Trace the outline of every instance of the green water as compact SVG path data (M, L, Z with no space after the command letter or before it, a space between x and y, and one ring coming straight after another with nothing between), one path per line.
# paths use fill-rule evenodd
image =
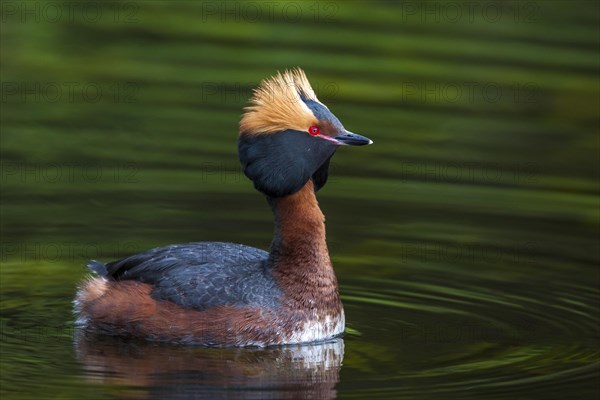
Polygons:
M1 258L1 399L191 398L532 399L594 399L599 395L600 354L599 193L599 6L591 1L473 2L289 2L245 3L132 1L98 3L5 1L1 9L2 138ZM376 143L366 148L342 148L333 159L330 181L318 196L327 220L328 240L345 307L348 328L344 339L325 344L269 349L205 349L173 347L85 336L74 330L71 301L88 259L110 260L161 245L202 240L231 241L267 249L272 233L272 217L265 200L240 172L236 154L237 122L253 86L277 70L295 66L304 67L318 94L349 130L369 136Z

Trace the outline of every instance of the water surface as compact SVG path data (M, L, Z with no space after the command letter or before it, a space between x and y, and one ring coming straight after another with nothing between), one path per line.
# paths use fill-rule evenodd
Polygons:
M594 2L504 2L498 21L482 14L453 19L441 9L451 3L433 2L435 20L398 2L340 3L297 3L305 12L296 20L280 15L253 20L203 8L202 2L149 2L109 3L101 17L49 20L41 10L39 20L4 12L2 28L2 216L1 319L1 393L3 399L56 398L189 398L532 399L592 399L598 396L600 312L598 158L598 5ZM350 130L372 137L374 145L364 148L342 148L334 158L329 183L318 196L327 219L328 241L346 312L347 328L344 338L321 344L264 349L221 349L187 348L85 335L74 330L71 302L89 259L111 260L161 245L207 240L226 241L268 248L273 228L268 204L240 172L236 154L237 121L256 82L277 70L298 65L304 67L320 97ZM90 97L95 87L103 94Z

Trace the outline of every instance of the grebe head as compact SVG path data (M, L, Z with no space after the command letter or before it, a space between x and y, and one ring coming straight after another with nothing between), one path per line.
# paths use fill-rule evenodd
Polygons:
M240 122L240 134L238 143L239 157L244 168L244 172L254 183L256 189L271 197L283 197L297 192L312 178L316 191L326 183L330 159L338 147L344 145L361 146L371 144L371 140L363 136L347 131L336 117L317 98L304 72L298 68L274 76L261 82L251 100L252 105L245 108L245 112Z

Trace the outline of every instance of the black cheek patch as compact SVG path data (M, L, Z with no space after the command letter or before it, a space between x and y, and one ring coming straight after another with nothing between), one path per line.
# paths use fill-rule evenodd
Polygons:
M312 176L312 178L315 190L316 191L320 190L327 182L330 162L332 156L330 156L319 168Z
M322 141L302 132L289 130L267 135L241 136L238 143L239 157L247 177L253 181L255 188L270 197L282 197L298 192L331 156L335 150L335 146L330 146L328 142ZM318 181L324 183L327 177L322 172L318 174Z
M299 191L309 179L310 174L296 166L287 160L289 164L275 167L273 164L280 165L271 158L262 158L249 162L244 168L244 172L254 183L255 188L265 194L271 197L283 197Z

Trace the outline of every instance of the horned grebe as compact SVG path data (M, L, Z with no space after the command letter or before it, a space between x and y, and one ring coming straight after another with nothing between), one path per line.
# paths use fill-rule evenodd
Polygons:
M325 234L324 218L314 194L327 182L329 162L340 145L366 145L373 142L367 138L347 131L336 117L317 98L303 71L295 68L261 82L241 119L238 145L239 157L247 177L253 181L256 189L265 194L275 216L275 233L269 252L239 244L204 242L165 246L109 263L92 261L87 266L98 275L81 284L74 302L79 324L94 332L159 341L214 346L266 346L321 341L343 334L345 323L344 311L339 297L337 280L329 257Z

